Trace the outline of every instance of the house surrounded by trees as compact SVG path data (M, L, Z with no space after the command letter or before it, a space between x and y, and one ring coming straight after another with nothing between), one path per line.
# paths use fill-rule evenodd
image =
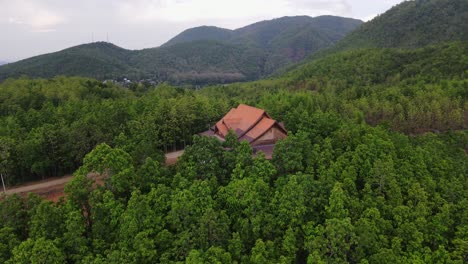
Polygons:
M271 154L275 143L279 140L287 137L287 131L283 125L270 117L264 110L243 104L241 104L236 108L232 108L226 115L207 131L204 132L200 135L216 137L223 142L226 138L227 134L231 130L236 134L239 141L247 140L255 152L260 150L265 152L267 158L271 158Z

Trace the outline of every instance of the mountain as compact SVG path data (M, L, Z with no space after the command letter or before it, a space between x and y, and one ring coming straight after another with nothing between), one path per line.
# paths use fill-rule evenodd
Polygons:
M202 40L228 41L233 35L233 31L228 29L221 28L213 26L201 26L199 27L191 28L184 31L173 38L161 46L161 47L174 45L176 44Z
M274 72L285 65L299 61L323 48L330 47L362 23L362 21L354 19L331 16L307 17L309 16L295 16L293 17L286 17L265 21L258 22L239 29L233 30L205 26L190 29L183 32L167 42L162 47L166 47L181 43L192 44L200 39L210 40L233 44L241 46L246 50L252 50L252 53L262 53L263 60L262 65L259 65L262 69L260 76L264 76Z
M160 47L140 50L127 50L108 43L102 42L80 45L57 52L34 57L4 66L0 68L0 80L10 77L25 75L33 77L52 77L58 75L80 76L101 79L117 79L125 77L132 79L151 79L157 81L169 81L176 84L189 83L193 84L222 83L257 79L268 75L287 65L301 60L319 50L331 46L363 22L359 20L330 16L313 17L300 16L296 17L286 17L260 22L234 30L204 26L186 30Z
M188 43L179 43L174 45L157 48L141 50L134 53L129 63L145 71L144 76L150 76L155 77L159 80L166 80L172 83L190 83L194 84L219 83L250 80L259 78L262 71L261 67L262 57L261 51L256 52L252 49L246 49L238 45L230 44L209 40L201 40Z
M342 50L356 48L371 48L375 47L388 48L413 48L450 41L468 41L468 1L464 0L416 0L414 1L407 1L395 6L383 14L364 24L341 40L332 50Z
M3 65L9 63L6 61L0 61L0 65Z
M189 45L185 44L178 44L173 46L132 51L121 48L110 43L100 42L80 45L54 53L42 55L0 67L0 80L10 77L28 76L50 78L58 75L91 77L102 80L128 78L132 80L151 79L159 81L169 81L173 83L191 83L196 84L232 82L258 78L260 70L258 65L261 60L257 54L253 54L237 46L211 41L197 41Z
M426 46L422 48L410 49L384 48L374 48L350 50L328 55L329 56L308 62L292 71L288 72L285 76L292 84L309 83L311 87L316 83L322 83L330 81L339 83L342 87L359 86L370 86L383 83L394 83L398 81L415 77L420 77L427 80L448 79L462 79L466 78L467 61L466 56L468 53L468 42L453 42Z
M22 75L26 75L32 77L45 77L49 78L58 75L78 75L103 79L117 77L124 73L134 74L140 70L135 69L128 65L128 60L132 53L131 51L119 47L110 43L98 42L99 43L85 44L66 49L58 52L42 55L19 61L15 63L11 63L0 68L0 79L4 79L8 77L17 77Z
M225 29L216 27L204 26L189 29L184 31L161 46L169 46L181 43L193 42L200 40L211 40L231 43L244 44L248 44L264 48L286 47L287 44L297 42L297 39L305 35L318 34L317 38L325 38L321 41L336 42L358 26L363 23L361 20L331 16L307 17L309 16L295 16L293 17L285 17L259 22L234 30Z

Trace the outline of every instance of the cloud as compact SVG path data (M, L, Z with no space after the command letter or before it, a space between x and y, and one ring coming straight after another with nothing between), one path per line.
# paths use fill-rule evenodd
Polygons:
M54 27L64 22L66 18L58 12L50 9L46 6L42 5L43 3L40 1L36 1L16 0L14 1L2 1L2 8L0 12L0 16L7 17L7 21L9 24L24 25L28 26L33 32L49 32L54 30Z
M346 0L287 0L288 4L296 11L305 10L309 13L313 15L322 15L326 14L331 15L349 15L351 11L351 7Z
M283 16L302 15L307 15L314 16L327 14L338 15L350 15L350 7L345 0L257 0L241 0L231 1L209 0L136 0L134 1L119 1L117 5L117 9L120 16L132 23L144 23L158 21L166 21L178 23L183 22L217 20L233 20L235 19L240 21L251 18L271 18Z

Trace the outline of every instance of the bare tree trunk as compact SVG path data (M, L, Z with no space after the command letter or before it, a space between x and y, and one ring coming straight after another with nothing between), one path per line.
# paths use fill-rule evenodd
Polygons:
M4 193L6 193L6 189L3 177L3 173L0 173L1 181L2 181L3 189Z

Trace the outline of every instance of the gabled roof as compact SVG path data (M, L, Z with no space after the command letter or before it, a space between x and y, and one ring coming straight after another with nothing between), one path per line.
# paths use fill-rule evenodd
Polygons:
M263 117L257 124L240 138L240 140L246 140L250 143L261 136L271 128L276 122L276 121L270 118Z
M216 124L212 129L214 134L222 138L226 136L229 130L233 130L237 135L239 140L246 140L250 143L254 141L268 131L272 127L276 125L286 134L287 133L284 127L270 117L264 110L249 106L241 103L237 108L232 109L219 121Z

